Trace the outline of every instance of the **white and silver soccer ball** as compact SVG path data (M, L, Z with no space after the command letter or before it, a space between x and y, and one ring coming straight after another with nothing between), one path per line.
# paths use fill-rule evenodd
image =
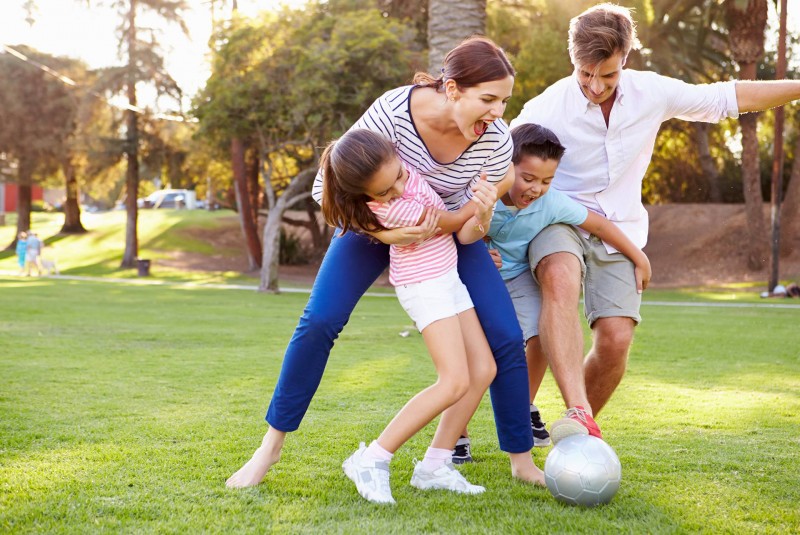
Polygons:
M556 499L568 504L591 507L610 502L619 488L621 481L621 464L614 450L604 440L588 435L573 435L560 440L553 448L546 458L544 471L547 488Z

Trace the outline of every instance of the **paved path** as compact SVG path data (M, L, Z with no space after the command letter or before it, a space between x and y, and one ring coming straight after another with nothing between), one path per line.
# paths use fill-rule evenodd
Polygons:
M62 275L49 278L64 280L134 284L137 285L164 286L172 286L190 288L258 291L258 285L184 282L168 281L146 278L118 278ZM739 302L705 302L683 301L650 301L645 299L642 303L643 306L688 307L723 308L756 308L779 309L793 309L800 310L800 303L772 302L757 303ZM280 293L293 293L310 294L310 288L281 287ZM376 292L366 292L364 296L388 298L397 298L393 292L380 293ZM16 273L0 271L0 277L6 277L17 278Z

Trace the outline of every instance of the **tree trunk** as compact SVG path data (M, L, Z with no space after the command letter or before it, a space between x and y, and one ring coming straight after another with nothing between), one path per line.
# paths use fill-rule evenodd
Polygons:
M127 163L126 178L126 210L127 214L125 250L120 268L135 268L138 255L138 235L137 231L138 215L138 208L137 203L139 178L138 143L138 118L136 112L129 108L126 112L127 137L126 144ZM136 89L136 29L135 22L136 0L130 0L130 8L128 18L128 68L127 91L129 105L133 108L137 106Z
M749 113L742 115L739 119L742 131L742 143L743 147L742 160L742 170L746 217L747 221L747 248L748 268L755 271L766 268L768 264L767 239L766 226L763 209L763 198L761 188L758 143L756 132L757 126L757 113Z
M781 236L781 256L785 257L789 256L795 247L800 246L800 136L797 137L794 149L794 157L788 185L781 209L781 219L782 223Z
M71 160L67 158L64 163L63 168L65 179L65 185L66 199L63 206L65 218L64 223L60 231L61 234L79 234L88 232L83 226L81 221L79 199L79 186L76 173L75 168Z
M251 211L251 217L254 221L258 222L258 213L260 205L260 186L259 182L260 170L260 160L258 155L253 153L257 151L250 151L250 157L245 159L248 163L246 168L249 200Z
M249 271L261 268L262 250L258 237L257 224L253 217L253 211L251 207L246 168L244 142L238 137L231 140L231 152L232 166L235 188L237 210L239 217L248 256Z
M710 127L709 123L696 122L691 124L694 126L694 136L697 147L699 162L707 181L709 196L709 200L714 203L722 203L722 195L719 172L709 149L708 137Z
M283 207L283 203L278 202L268 213L263 232L263 240L264 246L259 291L263 292L280 293L278 281L279 271L279 264L280 232L282 221Z
M781 215L780 208L783 191L784 160L783 145L784 138L783 133L785 121L785 113L784 106L780 106L774 109L774 126L773 155L771 182L770 211L770 274L768 282L768 290L772 292L778 284L780 272L780 239ZM780 16L778 50L775 75L776 79L780 80L785 78L787 65L786 48L787 0L780 0Z
M323 222L323 226L322 229L317 221L317 213L314 199L308 199L305 203L306 211L310 223L309 228L312 238L312 243L315 251L320 251L328 245L330 237L326 231L329 226Z
M33 173L34 166L25 159L21 159L18 163L18 179L17 202L17 227L14 239L9 247L10 248L16 244L16 239L20 232L30 230L31 224L32 191Z
M758 270L766 267L768 262L767 233L763 209L763 199L761 194L758 143L756 135L757 114L750 113L741 115L739 119L742 131L743 152L742 157L743 185L748 227L748 237L746 247L749 269ZM728 0L725 4L731 50L734 58L740 69L739 80L754 80L756 76L756 65L763 56L767 15L767 0L747 0L746 3Z
M259 291L277 293L279 292L278 280L279 270L279 247L280 231L283 215L289 207L310 197L310 193L304 191L317 174L317 166L303 170L294 177L283 193L269 209L263 233L264 252L262 262L261 277Z
M475 34L484 34L486 18L486 0L430 0L428 6L428 24L429 72L435 74L440 73L445 55L452 49L465 39Z

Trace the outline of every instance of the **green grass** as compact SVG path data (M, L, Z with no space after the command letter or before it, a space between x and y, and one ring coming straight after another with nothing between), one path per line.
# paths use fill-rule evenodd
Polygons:
M420 336L399 337L409 321L394 298L363 298L334 349L322 384L300 429L288 437L282 460L258 488L226 490L223 481L249 457L266 429L263 418L286 346L307 295L262 295L254 292L36 279L0 279L0 532L7 533L196 533L200 532L361 533L690 533L787 533L800 531L798 472L800 468L800 348L796 336L800 309L679 307L645 305L625 380L599 419L608 442L616 449L623 466L623 485L610 505L588 510L560 505L546 491L511 480L506 456L499 452L487 396L471 425L477 463L462 468L470 480L489 488L480 497L420 492L408 486L413 458L421 458L434 430L430 425L397 453L391 479L397 507L382 507L364 502L339 467L361 440L372 440L409 397L433 380L432 367ZM549 422L563 409L550 376L537 402ZM547 450L535 450L535 461L542 467Z
M216 272L170 268L159 262L174 252L196 253L207 256L241 254L243 249L218 250L202 239L202 229L229 227L239 228L237 216L229 211L210 212L199 210L141 210L139 214L138 227L139 257L151 259L151 276L157 280L205 283L242 283L257 284L257 279L238 272ZM82 235L61 236L58 232L63 222L63 214L33 212L31 226L46 243L45 256L56 258L62 275L72 275L123 278L136 277L137 269L119 269L125 246L126 213L122 210L100 213L82 213L82 222L89 232ZM14 238L16 214L8 214L5 226L0 226L0 247L9 244ZM17 271L16 258L13 251L0 251L0 272L13 273Z

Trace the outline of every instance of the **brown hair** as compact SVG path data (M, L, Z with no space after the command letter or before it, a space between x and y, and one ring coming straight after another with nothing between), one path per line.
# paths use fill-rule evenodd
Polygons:
M511 134L514 147L512 159L512 164L518 165L525 156L532 156L537 157L543 160L560 160L566 150L556 135L550 130L540 125L532 123L527 123L511 129Z
M621 52L625 59L632 48L639 48L640 44L636 36L636 28L629 8L607 3L603 3L592 7L570 20L569 37L569 52L572 63L576 67L584 65L596 65Z
M465 40L449 52L444 58L442 71L439 77L435 78L427 73L419 72L414 75L413 83L425 87L432 87L438 91L442 89L445 81L452 78L460 89L469 88L484 82L500 80L516 75L515 70L501 48L488 38L480 36L474 36Z
M323 188L322 211L325 220L329 225L341 228L343 236L349 229L358 229L373 232L386 230L366 203L372 199L365 193L365 186L383 165L397 157L394 147L389 140L374 132L364 129L353 129L327 146L322 155L320 164L323 176Z

